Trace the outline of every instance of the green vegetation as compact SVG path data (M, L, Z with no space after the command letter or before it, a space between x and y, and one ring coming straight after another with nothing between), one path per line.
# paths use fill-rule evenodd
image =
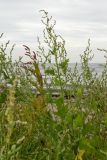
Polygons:
M9 42L0 45L0 123L0 160L107 160L107 59L105 56L105 62L104 69L101 75L98 75L90 69L89 64L93 57L90 47L90 40L88 41L88 45L81 57L81 73L78 69L78 64L76 64L74 70L69 69L69 60L67 57L65 46L65 42L61 36L56 34L54 30L55 22L52 21L52 18L48 17L48 12L42 11L44 15L42 18L42 22L45 26L45 30L43 31L44 43L44 47L38 38L38 48L36 52L32 52L30 48L24 45L25 49L25 55L29 57L29 62L23 63L21 57L18 61L13 61L12 54L14 46L12 48L8 57L7 54L7 49ZM59 86L59 97L52 97L52 88L57 89ZM41 65L44 71L44 78L41 73L40 66ZM50 86L47 81L48 77L52 80ZM51 63L51 59L55 62L51 65L46 65ZM68 84L69 86L69 90L65 89ZM102 51L107 52L106 50L99 50ZM34 93L34 88L36 92Z

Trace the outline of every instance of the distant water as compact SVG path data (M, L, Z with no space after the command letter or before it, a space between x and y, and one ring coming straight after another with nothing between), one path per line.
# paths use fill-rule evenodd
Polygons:
M94 63L90 64L90 67L93 69L95 69L95 72L99 74L101 74L104 69L104 63L100 64L102 63Z
M104 68L104 64L102 63L91 63L89 64L90 68L91 69L96 73L99 75L101 74ZM75 65L75 63L70 63L69 66L71 69L72 71L74 69ZM81 71L81 64L79 62L77 65L78 70Z
M99 75L101 74L104 68L104 63L91 63L89 64L90 68L91 69L96 73ZM75 64L76 63L69 63L69 69L70 67L73 72L75 65ZM81 71L81 65L82 64L78 63L77 64L78 71L82 72ZM39 68L41 68L42 76L44 74L43 71L42 67ZM52 64L47 64L47 67L54 65Z

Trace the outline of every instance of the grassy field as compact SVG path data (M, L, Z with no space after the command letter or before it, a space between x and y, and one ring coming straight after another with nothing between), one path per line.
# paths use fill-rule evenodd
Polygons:
M28 46L24 45L25 51L25 55L30 59L26 64L20 56L18 61L13 61L12 54L14 50L14 44L8 55L7 50L9 42L0 45L0 123L0 160L107 160L107 56L105 59L104 69L101 75L98 75L90 69L89 64L94 56L90 46L90 40L88 40L88 44L85 51L81 55L81 68L82 66L81 74L78 68L78 64L75 64L75 67L73 71L68 67L69 63L65 47L65 41L61 36L56 34L54 30L55 22L49 17L47 12L43 11L42 23L43 23L45 27L43 34L45 44L44 47L38 38L38 47L36 52L31 50ZM54 97L51 88L56 88L59 87L59 96ZM42 76L40 68L41 64L44 71L44 79ZM68 90L64 90L68 83L72 87ZM48 67L46 65L50 63L52 59L55 63ZM50 85L46 82L49 76L51 81ZM99 50L102 52L107 52L106 50ZM38 92L33 92L34 89ZM45 86L48 89L44 89Z

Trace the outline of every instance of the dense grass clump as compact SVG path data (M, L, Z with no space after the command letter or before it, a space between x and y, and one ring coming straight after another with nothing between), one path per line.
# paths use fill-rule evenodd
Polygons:
M9 44L8 41L5 45L1 44L0 49L0 123L0 160L107 160L107 58L105 57L105 63L103 72L99 76L88 66L93 57L92 51L90 48L90 40L88 41L88 45L81 57L81 73L78 69L78 64L75 65L74 70L69 68L69 60L67 57L65 46L65 42L61 36L56 34L54 30L55 22L52 22L52 18L48 16L48 12L42 11L45 14L42 18L42 22L45 26L43 34L45 45L44 47L38 38L38 48L36 52L31 50L28 46L24 45L25 51L25 55L29 57L29 62L24 63L21 57L18 61L13 61L12 53L14 46L12 48L8 57L7 54L7 48ZM58 91L58 95L53 97L53 89ZM41 66L43 71L44 77L41 72ZM107 52L106 50L99 50L102 51ZM54 63L50 63L52 59ZM50 82L46 81L50 78Z

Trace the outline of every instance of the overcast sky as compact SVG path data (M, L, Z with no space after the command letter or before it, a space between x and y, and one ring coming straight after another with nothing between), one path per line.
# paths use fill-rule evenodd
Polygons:
M32 48L36 50L37 44L37 36L41 37L42 31L44 28L43 24L41 22L41 14L38 10L44 9L49 12L50 17L52 14L53 18L57 21L56 26L57 33L60 33L66 41L66 48L68 52L68 55L72 63L76 61L79 62L79 56L84 50L87 44L88 38L92 39L91 40L91 44L94 54L96 52L95 57L93 62L102 62L104 61L103 54L98 52L96 48L102 48L107 49L107 0L0 0L0 33L5 33L4 36L0 41L5 41L9 39L11 42L16 44L15 53L15 57L22 56L24 55L24 51L22 46L23 44L31 46Z

